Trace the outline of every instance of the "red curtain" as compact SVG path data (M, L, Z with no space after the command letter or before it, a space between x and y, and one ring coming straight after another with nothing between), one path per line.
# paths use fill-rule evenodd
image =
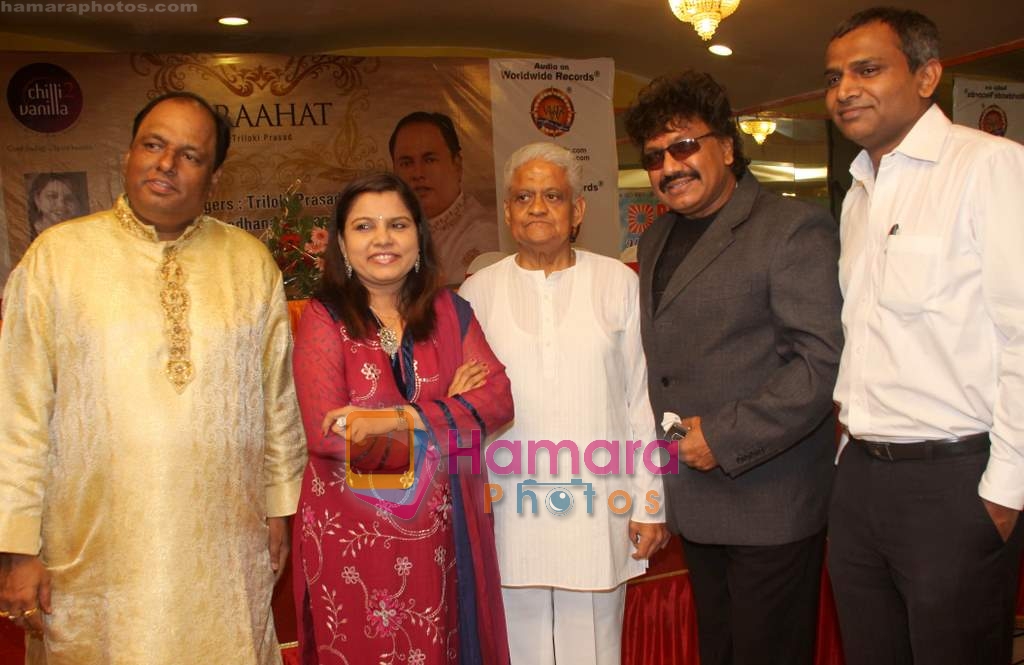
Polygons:
M623 630L622 665L699 665L699 655L697 647L697 628L694 604L680 539L674 537L668 546L652 558L648 572L642 577L631 582L627 590Z

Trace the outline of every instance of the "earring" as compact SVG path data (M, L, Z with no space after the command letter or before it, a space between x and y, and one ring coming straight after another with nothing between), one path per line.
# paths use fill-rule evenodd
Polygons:
M415 260L414 267L414 271L418 273L420 271L421 263L420 255L417 255L416 262Z
M353 274L353 269L346 255L343 252L343 259L345 266L345 271L347 278L351 278Z

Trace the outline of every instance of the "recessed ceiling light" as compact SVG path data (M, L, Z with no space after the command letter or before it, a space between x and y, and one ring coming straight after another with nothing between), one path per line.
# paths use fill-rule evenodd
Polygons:
M708 50L712 53L719 56L728 56L732 55L733 51L731 48L723 44L714 44L710 46L709 45Z
M235 27L240 26L244 26L248 24L249 20L245 18L239 17L223 17L218 19L218 23L222 24L222 25Z

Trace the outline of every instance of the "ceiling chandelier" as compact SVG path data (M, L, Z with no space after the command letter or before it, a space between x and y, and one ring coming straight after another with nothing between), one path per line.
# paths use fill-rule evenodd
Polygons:
M741 0L668 0L669 6L676 17L681 21L692 24L702 39L706 41L711 39L721 21L733 13L739 5Z
M752 136L758 145L762 145L770 134L776 130L777 124L775 120L768 118L755 117L753 118L743 119L739 121L739 127L744 133Z

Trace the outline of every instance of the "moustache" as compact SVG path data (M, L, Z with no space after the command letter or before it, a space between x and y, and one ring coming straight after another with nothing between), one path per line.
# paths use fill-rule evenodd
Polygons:
M662 193L666 193L668 186L673 182L685 178L691 178L699 180L701 177L699 173L693 169L689 171L681 171L665 174L661 180L658 186Z

